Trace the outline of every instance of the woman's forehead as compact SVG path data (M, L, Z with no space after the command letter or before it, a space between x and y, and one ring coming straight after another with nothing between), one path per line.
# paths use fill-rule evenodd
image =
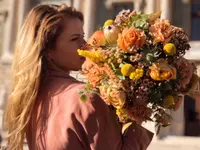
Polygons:
M70 36L76 34L83 34L83 24L81 20L77 18L72 18L66 17L66 19L64 21L64 33L69 35Z

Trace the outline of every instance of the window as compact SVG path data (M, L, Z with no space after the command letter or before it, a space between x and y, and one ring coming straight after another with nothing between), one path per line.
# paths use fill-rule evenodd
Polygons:
M200 2L198 1L192 1L191 8L191 40L194 41L200 40L200 29L199 31L200 23Z

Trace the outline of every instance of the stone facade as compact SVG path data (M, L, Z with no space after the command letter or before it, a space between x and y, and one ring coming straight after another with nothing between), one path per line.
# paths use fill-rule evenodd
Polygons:
M0 115L2 116L9 89L11 84L10 81L10 72L14 45L17 34L27 14L32 7L40 3L54 3L56 4L65 3L70 6L72 6L79 10L83 12L85 19L84 29L86 34L86 39L91 35L93 31L103 24L104 20L111 18L122 8L130 8L135 9L138 11L149 13L162 10L162 18L166 18L171 20L176 25L182 27L191 35L192 26L191 25L191 10L190 10L193 0L175 0L177 1L169 0L0 0L0 65ZM161 131L161 136L172 135L183 135L184 126L180 125L184 124L183 111L181 108L180 112L175 115L174 123L171 128L167 128ZM191 41L192 48L186 57L196 62L200 69L200 53L198 50L200 47L200 42L196 41L195 42ZM72 72L72 76L80 80L84 80L84 77L76 72ZM154 130L153 124L148 126L153 132ZM200 101L198 94L196 94L197 99ZM0 123L0 130L2 130L2 126ZM200 111L200 107L196 109ZM178 128L181 130L176 130ZM184 14L184 18L182 17ZM2 117L0 118L2 121ZM197 3L197 1L194 2Z

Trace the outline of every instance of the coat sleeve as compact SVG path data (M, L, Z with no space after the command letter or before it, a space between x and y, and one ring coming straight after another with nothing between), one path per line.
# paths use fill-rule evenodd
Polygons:
M132 124L127 130L122 137L123 137L123 141L124 141L121 146L122 148L120 149L125 150L146 150L152 140L153 136L153 133L149 131L141 126L136 124Z
M79 100L80 96L75 96L78 100L75 108L71 115L71 122L72 120L71 126L67 130L67 134L68 138L67 143L68 150L76 149L77 150L84 150L82 149L93 150L146 150L152 139L154 133L152 133L139 125L133 124L125 131L124 135L121 134L121 129L116 119L112 117L111 112L108 107L100 97L96 95L90 95L89 100L85 103Z

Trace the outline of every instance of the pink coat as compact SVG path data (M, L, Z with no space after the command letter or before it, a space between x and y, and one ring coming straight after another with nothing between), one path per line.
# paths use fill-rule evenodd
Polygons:
M51 70L41 84L31 120L27 130L27 140L30 150L146 150L152 139L153 134L139 125L131 125L123 136L121 133L121 129L118 123L112 114L112 112L100 97L96 95L90 95L88 101L84 103L80 99L80 95L76 92L80 89L83 89L85 85L71 77L67 74Z

